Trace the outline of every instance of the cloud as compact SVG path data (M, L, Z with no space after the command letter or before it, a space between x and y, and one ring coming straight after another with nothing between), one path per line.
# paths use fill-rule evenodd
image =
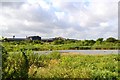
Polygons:
M63 0L26 0L28 1L20 2L0 2L2 3L2 7L0 7L0 17L1 21L0 19L1 26L0 27L2 33L1 35L8 37L13 37L11 36L15 35L19 37L24 37L30 35L38 35L44 37L53 37L60 36L68 38L83 39L95 39L99 37L103 37L106 38L111 36L115 37L119 36L117 35L118 27L117 18L118 8L117 4L118 0L81 0L80 2L77 0L61 1Z

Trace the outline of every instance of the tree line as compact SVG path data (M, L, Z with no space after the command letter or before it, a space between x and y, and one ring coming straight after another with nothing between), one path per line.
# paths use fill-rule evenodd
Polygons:
M51 50L84 50L91 49L95 50L98 49L102 50L100 49L106 50L108 49L113 50L113 49L115 50L120 49L120 40L116 39L112 37L107 38L106 40L103 38L99 38L96 40L83 40L67 39L63 38L55 39L54 41L50 42L46 42L38 40L33 40L17 41L10 41L12 42L4 41L3 40L2 45L4 48L5 46L7 50L10 51L18 51L20 49L24 49L24 48L36 51L40 51Z

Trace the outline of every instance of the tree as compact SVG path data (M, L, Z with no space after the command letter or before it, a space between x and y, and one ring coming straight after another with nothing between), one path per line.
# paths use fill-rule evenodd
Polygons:
M113 42L113 43L117 41L115 38L111 37L109 38L108 39L107 37L106 42Z
M91 46L95 44L95 41L93 40L89 40L89 45Z
M60 39L62 40L55 40L54 43L55 45L64 44L64 40Z
M103 38L99 38L95 41L102 43L103 42Z

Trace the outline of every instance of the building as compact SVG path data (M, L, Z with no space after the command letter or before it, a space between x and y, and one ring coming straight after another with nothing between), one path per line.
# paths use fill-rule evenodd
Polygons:
M27 39L25 40L41 40L41 37L37 36L30 36L25 38Z
M24 38L5 38L5 39L1 41L23 41L27 39Z
M56 40L67 40L65 38L59 37L51 38L45 39L41 39L41 37L39 36L29 36L25 38L15 38L15 36L12 37L14 38L6 38L0 41L19 41L32 40L32 41L37 40L45 42L52 42Z
M31 36L24 38L15 38L13 35L13 38L6 38L0 41L19 41L32 40L41 40L41 37L37 36Z
M54 38L50 38L48 39L41 39L41 41L46 42L53 42L54 40Z

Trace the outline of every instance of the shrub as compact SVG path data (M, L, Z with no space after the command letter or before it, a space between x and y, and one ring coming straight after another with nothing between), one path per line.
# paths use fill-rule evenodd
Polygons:
M50 57L48 58L51 59L60 59L60 53L56 51L52 52L46 56Z

